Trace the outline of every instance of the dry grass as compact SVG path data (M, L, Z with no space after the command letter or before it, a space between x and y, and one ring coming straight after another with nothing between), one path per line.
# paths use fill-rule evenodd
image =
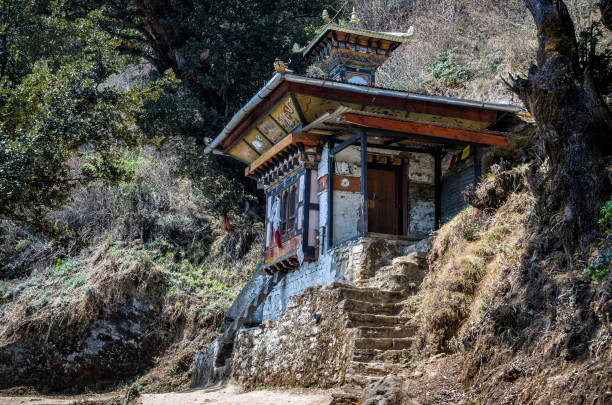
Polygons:
M525 73L535 56L537 45L535 27L532 18L521 0L502 1L450 0L355 0L361 24L370 29L385 31L406 31L410 25L415 27L415 35L397 50L387 63L377 72L377 85L407 91L499 102L519 102L502 84L499 78L512 73ZM567 0L566 3L576 23L577 31L587 26L597 15L596 0Z
M149 314L156 314L146 321L151 328L147 333L158 336L163 345L156 353L155 368L139 382L149 391L183 388L190 380L189 372L194 353L213 339L225 311L256 269L261 257L261 224L251 223L229 234L222 230L221 219L207 215L205 200L190 183L173 170L175 163L172 156L160 156L150 150L126 155L125 165L133 172L133 178L113 188L97 184L78 190L69 206L53 214L59 223L69 223L91 246L71 254L73 247L56 249L40 235L32 235L21 229L11 230L11 240L23 256L22 265L28 266L29 276L0 282L0 348L13 342L43 339L45 347L61 347L60 339L69 342L88 336L90 325L112 313L121 313L121 307L136 300L150 303ZM18 238L28 238L27 247L18 246ZM40 253L35 250L46 243L51 246ZM49 355L45 349L41 356Z
M487 310L495 291L502 285L509 268L520 257L520 240L525 237L528 216L534 200L528 192L513 193L501 208L490 216L472 207L465 210L439 230L435 237L429 254L430 272L423 282L419 295L420 307L419 315L423 325L421 333L422 342L432 352L457 350L463 332L473 323L479 320Z

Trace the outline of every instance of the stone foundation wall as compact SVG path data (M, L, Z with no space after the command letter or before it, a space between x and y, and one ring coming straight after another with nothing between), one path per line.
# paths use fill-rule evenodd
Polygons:
M379 268L389 264L389 259L408 254L416 242L404 240L393 240L368 237L355 240L341 245L328 252L323 252L317 262L305 263L297 269L288 274L285 280L275 287L263 304L262 315L262 321L270 320L275 321L279 320L287 308L291 297L303 293L307 288L324 285L335 281L346 283L351 283L372 277Z
M263 305L263 321L269 320L276 321L280 319L289 304L291 297L301 294L309 287L324 285L334 281L340 281L343 277L330 265L329 261L323 258L317 262L309 263L305 263L297 269L287 274L286 278L273 289L266 299Z
M261 386L272 386L331 387L341 385L344 381L344 374L353 351L354 330L346 330L347 318L340 306L340 298L337 290L320 286L306 289L304 294L291 297L285 313L278 322L269 321L260 327L242 330L236 337L232 367L232 376L240 383L249 388Z

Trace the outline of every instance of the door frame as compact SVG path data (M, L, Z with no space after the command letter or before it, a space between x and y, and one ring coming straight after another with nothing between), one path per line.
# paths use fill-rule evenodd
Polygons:
M371 162L367 164L367 169L382 170L390 172L395 172L396 178L396 185L395 185L397 194L396 207L398 215L397 221L398 231L397 233L387 235L400 236L404 236L406 232L404 228L404 214L406 214L406 219L408 214L403 212L409 208L405 205L406 197L404 194L404 172L406 166L402 158L402 165L392 166ZM366 205L368 200L366 195ZM366 235L370 230L366 230Z
M325 250L329 251L339 245L358 238L376 234L368 232L367 195L367 152L368 146L379 149L397 150L407 152L425 153L434 157L435 165L435 224L434 229L438 229L441 221L441 165L443 149L441 146L425 149L418 148L375 145L368 145L366 130L349 127L349 131L355 131L351 137L343 141L332 138L328 141L329 148L327 161L328 165L328 202L327 207L328 221L327 225ZM354 144L360 145L361 159L361 234L354 238L332 245L333 229L333 190L334 160L337 153ZM407 200L401 204L405 209L400 210L403 222L408 223L409 216L408 192L409 180L403 169L399 185L406 183L406 191L402 190L399 195ZM408 228L403 228L403 223L400 229L401 235L396 235L394 239L421 240L409 234ZM406 139L413 138L403 136L387 131L377 131L377 136L381 133L385 136ZM478 145L470 144L474 147L476 159L480 159L480 149ZM474 166L478 179L480 176L480 163ZM461 145L468 145L469 143L456 142ZM348 131L342 132L345 136ZM394 235L388 235L391 239Z

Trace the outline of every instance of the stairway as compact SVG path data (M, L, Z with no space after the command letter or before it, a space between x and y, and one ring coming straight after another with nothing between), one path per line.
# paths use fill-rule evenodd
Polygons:
M240 315L231 324L224 332L221 336L214 340L204 352L199 351L195 357L191 388L212 386L225 380L230 376L234 339L238 331L264 301L278 283L284 279L287 273L286 271L279 271L268 277L264 286L258 294L245 308Z
M402 301L415 292L424 275L424 254L414 253L408 256L394 259L392 265L380 269L375 277L363 283L361 287L338 284L336 287L341 293L343 309L348 315L348 328L355 328L357 333L354 344L353 355L345 373L345 384L340 391L333 393L333 405L355 404L361 396L365 387L387 375L396 372L405 366L401 362L409 357L417 327L410 323L410 319L400 316L403 306ZM393 287L392 291L380 289L381 284Z

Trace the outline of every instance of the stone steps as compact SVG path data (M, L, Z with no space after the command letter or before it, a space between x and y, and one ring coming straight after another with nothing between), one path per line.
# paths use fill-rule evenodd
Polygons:
M410 319L399 315L403 307L401 303L408 295L416 291L425 274L425 255L421 253L411 253L410 255L394 258L390 266L379 269L378 276L361 282L364 287L341 285L337 286L344 301L342 305L348 316L348 327L357 329L352 358L346 370L345 383L341 392L333 393L333 405L356 405L362 396L364 388L385 376L396 372L403 368L403 364L410 356L418 326L409 323Z
M364 362L352 361L349 365L347 369L347 374L354 374L363 375L378 376L382 377L387 375L402 368L401 366L395 363L377 362Z
M353 374L349 375L347 374L345 378L345 382L347 387L357 387L364 388L373 383L381 379L381 376L376 376L361 374Z
M403 300L405 296L403 293L395 291L387 291L374 288L360 288L345 284L339 283L331 283L329 287L332 288L337 288L342 298L375 303L397 303Z
M411 336L410 338L359 338L355 339L355 349L365 349L388 350L401 350L411 348L414 340Z
M353 361L364 362L392 362L396 363L400 362L404 358L406 358L408 353L406 350L391 350L369 349L355 349L353 356Z
M358 313L350 312L346 315L348 315L349 322L347 327L351 328L363 326L369 327L386 326L393 326L402 325L408 320L399 316L387 315L382 315L363 313Z
M342 306L344 310L348 312L368 314L385 315L396 315L400 313L403 308L401 304L397 303L376 302L353 300L355 299L345 299Z
M406 338L411 337L415 335L417 330L417 326L413 325L398 325L396 326L364 326L358 328L358 336L361 338Z

